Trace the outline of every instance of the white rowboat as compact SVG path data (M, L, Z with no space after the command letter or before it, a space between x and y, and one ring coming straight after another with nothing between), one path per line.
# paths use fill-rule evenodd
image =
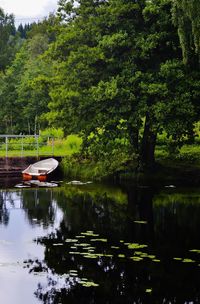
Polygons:
M37 162L28 166L25 170L22 171L24 181L25 180L29 180L33 178L36 178L41 181L45 181L47 177L47 175L54 171L57 167L59 163L56 159L52 158L48 158Z

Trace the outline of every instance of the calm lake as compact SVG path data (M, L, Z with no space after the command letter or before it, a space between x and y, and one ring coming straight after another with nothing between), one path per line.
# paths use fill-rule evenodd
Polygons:
M200 189L192 188L155 187L135 186L130 184L112 185L104 184L70 185L64 182L60 187L51 189L18 189L0 190L0 297L1 303L9 304L56 303L102 303L135 303L140 304L181 303L200 303Z

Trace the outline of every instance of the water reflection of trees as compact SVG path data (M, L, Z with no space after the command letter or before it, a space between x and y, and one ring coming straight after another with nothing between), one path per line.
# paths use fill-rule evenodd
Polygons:
M33 261L29 271L41 271L47 273L47 286L39 284L35 295L45 303L153 303L200 303L200 297L198 284L200 277L197 265L186 265L172 261L173 253L177 252L177 244L173 243L174 248L169 248L165 251L167 243L170 247L170 237L173 229L177 229L181 233L183 223L175 219L185 217L184 221L188 221L187 212L187 206L180 207L179 217L169 208L161 207L158 203L158 198L151 189L136 189L126 188L128 200L117 204L106 193L91 195L87 192L70 192L59 191L53 194L59 206L63 210L64 218L58 230L44 238L37 239L45 246L45 256L44 261ZM107 243L98 244L96 250L106 255L111 253L111 245L122 240L133 242L148 243L151 250L156 249L162 261L158 264L147 261L135 263L129 259L119 258L118 253L128 254L123 247L123 252L113 253L111 257L101 257L94 259L90 259L71 253L70 245L64 241L68 238L75 239L77 235L86 230L92 230L99 233L101 237L109 239ZM97 283L101 286L87 288L78 283L79 278L86 278ZM69 275L71 269L75 269L79 272L77 278ZM147 221L147 225L137 225L133 220L142 220ZM200 208L196 205L194 213L200 214ZM165 216L167 211L171 216L171 220ZM147 289L153 291L148 294ZM165 234L169 230L169 235Z
M56 205L52 197L52 193L51 189L44 190L32 189L26 190L18 190L14 191L8 190L0 190L0 223L6 225L9 223L10 211L12 209L19 209L23 210L26 214L30 224L32 225L39 224L44 226L42 227L47 227L54 222L56 213Z
M0 224L3 224L7 226L9 222L9 211L7 207L5 202L5 198L6 192L4 191L0 191Z
M21 198L23 207L27 215L27 217L31 225L40 224L44 226L45 227L47 227L54 222L56 213L56 206L53 202L52 190L50 189L38 190L40 189L36 189L32 190L22 191L22 196Z

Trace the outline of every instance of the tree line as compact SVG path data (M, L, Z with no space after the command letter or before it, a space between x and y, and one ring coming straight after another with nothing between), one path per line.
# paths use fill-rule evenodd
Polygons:
M199 101L200 74L199 70L200 54L200 12L198 0L112 0L59 0L57 15L51 15L43 21L25 27L21 26L16 30L14 24L14 18L0 10L0 30L2 38L0 42L0 127L1 133L32 133L48 127L61 127L66 134L74 133L82 135L84 153L95 158L106 158L122 151L131 157L138 156L140 166L154 167L155 159L155 148L158 134L165 133L175 148L185 142L193 139L194 123L198 121L200 112Z

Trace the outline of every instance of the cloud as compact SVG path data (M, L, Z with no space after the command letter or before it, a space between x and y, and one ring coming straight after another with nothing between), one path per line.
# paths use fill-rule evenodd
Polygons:
M57 0L16 0L0 0L0 7L2 7L6 13L12 13L16 16L25 17L48 16L49 13L56 10L57 6Z
M57 2L56 4L54 0L48 0L43 9L43 15L48 15L49 13L56 12L57 8Z
M47 16L52 12L56 12L57 8L57 0L0 0L0 6L5 12L6 13L10 14L14 14L15 18L15 24L17 27L20 23L24 24L29 23L36 22Z

